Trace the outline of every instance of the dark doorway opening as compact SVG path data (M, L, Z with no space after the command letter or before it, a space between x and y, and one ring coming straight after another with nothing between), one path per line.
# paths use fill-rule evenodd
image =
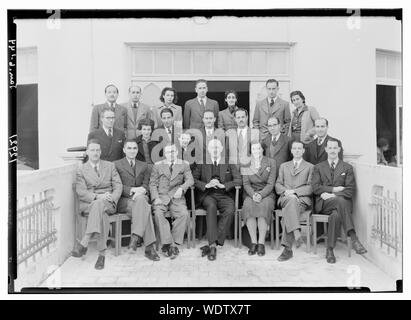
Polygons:
M17 85L17 122L18 156L18 169L24 170L39 169L38 135L38 84L28 84L26 85Z
M230 90L235 90L238 95L238 106L244 108L249 112L249 81L207 81L208 89L207 96L212 99L217 100L221 111L227 107L225 103L224 98L225 91ZM195 89L195 81L172 81L172 86L177 90L178 94L178 100L177 104L182 106L183 110L185 102L196 97Z
M381 85L377 85L377 95L376 99L377 115L376 119L377 121L377 140L380 138L386 138L389 143L389 150L384 153L385 159L389 162L395 162L396 151L397 149L396 132L396 88L395 86Z

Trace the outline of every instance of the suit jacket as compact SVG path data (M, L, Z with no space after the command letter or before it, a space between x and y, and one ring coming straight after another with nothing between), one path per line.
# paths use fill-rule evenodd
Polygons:
M290 151L292 142L290 138L284 134L280 134L278 141L274 144L272 140L272 135L269 133L262 142L262 145L266 156L275 160L277 168L276 169L277 175L278 177L279 169L280 165L285 162L290 160L292 157Z
M312 142L315 134L314 124L315 120L319 119L321 117L320 116L317 110L313 107L307 106L308 110L304 111L302 116L301 123L301 128L300 141L301 141L305 144ZM288 131L288 136L292 138L292 126L291 124L294 117L294 111L291 115L290 125Z
M128 200L131 199L130 190L134 187L144 187L148 193L149 189L149 185L148 187L151 172L150 167L144 162L136 160L135 163L134 168L131 168L130 164L125 156L124 158L121 159L114 162L114 164L118 172L122 182L123 186L123 190L121 196L118 203L117 210L119 212L126 212L127 208Z
M342 186L346 188L343 191L334 193L337 196L341 196L348 200L351 200L355 191L356 184L353 169L351 165L341 160L339 160L335 168L334 173L334 179L332 179L331 170L330 166L327 160L314 166L311 184L315 198L315 206L316 212L320 212L323 206L324 200L320 197L322 193L326 192L329 193L333 193L333 187Z
M149 184L151 198L153 201L158 198L162 200L163 204L167 205L171 200L178 188L182 187L184 194L194 183L193 177L188 162L178 159L177 158L171 174L167 160L163 160L158 162L153 166ZM180 198L172 200L175 202L185 202L185 198L184 195Z
M169 107L172 110L173 114L174 122L177 127L182 128L183 119L182 112L182 107L174 104ZM162 125L161 116L160 114L163 109L167 107L163 105L160 106L154 106L151 108L153 116L153 119L155 123L155 128L161 127Z
M201 191L197 193L198 203L201 203L208 194L212 193L217 190L212 188L207 190L205 187L212 178L212 164L197 164L193 170L193 175L196 188ZM235 190L235 186L241 186L242 182L241 176L238 170L236 165L224 164L220 163L218 166L219 170L219 179L220 183L224 184L226 188L225 191L232 197L234 197Z
M275 160L269 158L264 156L261 161L261 166L257 172L253 174L247 175L243 175L243 185L245 194L252 198L254 193L258 192L261 196L263 198L270 196L274 198L274 194L273 191L276 178L276 165Z
M194 128L200 128L204 127L203 120L202 122L204 111L209 110L213 111L216 119L218 119L219 108L218 101L214 100L207 97L206 103L205 107L202 107L199 102L197 97L187 101L184 106L184 115L183 124L185 129Z
M141 135L137 137L136 140L138 147L138 153L136 157L136 159L143 162L147 162L146 158L145 160L145 155L144 151L142 135ZM151 154L153 149L156 144L158 144L158 141L152 140L151 139L148 143L148 148L150 156L151 161Z
M94 199L96 195L103 194L107 192L111 193L115 205L116 205L122 193L123 186L119 175L113 163L104 160L100 160L99 177L91 165L89 161L83 164L77 169L76 178L76 190L79 200L79 208L82 213Z
M230 129L226 132L228 145L229 157L229 164L245 165L249 164L251 151L251 141L255 140L259 141L259 130L254 128L252 129L247 126L247 130L246 139L241 147L239 144L239 135L237 129Z
M115 112L115 118L114 127L119 129L125 132L127 131L127 111L126 107L116 103L114 108ZM110 106L109 105L106 101L106 103L102 104L95 105L92 110L90 122L90 128L89 132L91 132L96 130L102 127L101 120L100 122L102 108Z
M306 145L305 150L303 157L305 160L315 165L328 159L328 155L325 151L325 148L329 139L332 139L337 140L338 144L341 149L341 150L338 155L340 160L343 160L343 150L342 145L340 140L331 137L327 135L320 147L317 153L317 150L318 138Z
M283 100L278 96L274 103L272 112L270 108L267 98L257 101L255 108L253 120L253 127L259 129L261 133L261 139L263 139L269 134L267 127L268 119L273 116L277 116L281 123L282 127L281 132L285 133L288 132L291 117L289 103Z
M206 131L204 127L200 129L189 129L185 131L191 135L192 139L189 146L192 146L195 150L194 154L195 156L195 163L202 164L206 163L207 159L209 156L207 149L208 144L211 140L215 138L221 141L225 150L227 150L226 146L226 135L223 129L219 128L213 128L213 132L211 136L207 136ZM226 153L224 150L224 154Z
M300 164L296 171L294 173L294 165L293 160L283 163L280 165L278 178L276 182L275 187L276 192L281 198L286 190L295 190L295 194L298 196L299 200L303 202L308 206L312 206L312 188L311 184L312 176L314 165L308 162L303 159Z
M106 133L102 127L100 129L90 132L88 136L88 140L92 139L96 139L100 142L101 146L101 157L100 155L101 160L113 161L121 159L124 155L123 150L123 145L125 140L125 136L124 132L116 128L113 128L113 137L109 137Z
M138 124L140 120L146 118L154 120L151 112L151 108L147 105L143 103L140 102L137 107L137 110L136 119L134 119L134 114L132 104L129 100L129 102L123 104L127 111L127 131L125 131L127 139L136 139L137 136L141 135L140 129L139 131L138 128Z
M218 118L218 127L226 131L230 129L235 129L237 128L237 124L235 120L234 114L231 113L228 107L222 111L219 111Z

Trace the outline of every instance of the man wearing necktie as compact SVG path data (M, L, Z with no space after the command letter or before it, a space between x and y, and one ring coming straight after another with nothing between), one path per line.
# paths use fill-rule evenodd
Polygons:
M100 159L101 151L100 142L94 139L88 140L87 151L88 161L80 166L77 171L76 178L76 191L79 201L80 215L88 217L85 233L80 243L77 242L71 256L77 257L81 257L86 254L89 241L92 237L97 238L97 249L99 253L95 268L99 270L104 268L105 260L105 254L109 231L109 216L116 212L117 203L121 195L123 188L120 177L113 163L106 161Z
M106 86L105 90L106 102L102 104L95 105L92 110L90 122L90 127L89 132L91 132L100 129L102 125L102 112L104 108L109 107L113 109L115 114L114 127L126 132L127 128L127 109L122 105L116 103L118 96L119 92L117 87L111 84Z
M347 235L351 237L353 247L357 254L363 254L367 252L358 239L355 230L352 215L353 206L352 199L356 186L353 168L351 165L339 159L338 155L340 148L337 141L333 139L328 139L325 150L327 154L327 160L315 165L312 177L312 188L315 195L315 211L322 214L329 215L328 226L328 237L326 255L326 259L328 263L335 263L336 261L333 250L342 225Z
M97 139L100 143L101 147L101 160L112 161L119 160L124 156L123 151L123 144L125 140L125 136L124 132L119 129L114 127L115 118L115 114L114 110L110 107L105 107L102 109L101 118L102 126L98 129L94 131L89 133L87 140L93 139Z
M341 141L332 137L328 135L328 120L324 117L315 120L315 133L317 137L315 140L306 145L306 150L304 154L304 159L309 162L315 165L326 160L327 158L327 154L325 151L325 147L327 143L328 139L333 139L337 141L340 148L340 153L339 151L338 158L343 161L343 150L342 146Z
M140 135L141 135L141 131L138 128L139 121L143 119L153 119L154 118L151 110L149 106L141 102L142 91L140 87L136 85L130 86L128 91L129 93L129 101L123 104L127 111L127 128L126 135L127 139L134 139Z
M291 120L291 115L290 110L289 103L283 100L278 96L279 86L279 82L274 79L269 79L266 83L267 98L257 102L255 108L253 122L253 128L259 129L261 134L261 139L264 139L268 134L267 122L269 118L275 116L280 120L280 131L284 133L288 132L289 125Z
M145 247L145 255L149 260L157 261L160 259L154 248L156 240L149 201L149 180L151 172L150 166L146 163L136 159L138 148L137 142L133 139L127 139L124 145L124 152L126 156L122 159L114 162L123 184L123 191L117 207L117 212L124 212L131 216L132 221L131 228L131 235L129 247L135 251L144 241Z
M208 110L212 111L216 119L218 118L219 108L218 101L214 100L207 97L207 93L208 89L206 80L201 79L196 81L195 88L196 94L197 92L197 97L187 101L184 106L184 114L183 125L185 129L195 128L199 129L203 127L203 123L202 121L204 112Z
M281 164L277 181L275 185L276 192L279 196L278 204L282 210L282 216L283 232L281 244L284 248L283 252L278 258L279 261L285 261L291 259L293 255L292 247L295 240L297 249L303 243L300 231L300 215L308 208L312 206L312 193L311 180L314 165L303 160L304 146L302 142L294 141L292 144L291 152L293 155L293 160Z

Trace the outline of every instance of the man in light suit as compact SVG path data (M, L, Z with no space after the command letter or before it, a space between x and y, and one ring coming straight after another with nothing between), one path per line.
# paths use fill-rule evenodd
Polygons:
M117 128L113 127L115 120L115 112L111 107L105 106L101 112L101 116L102 126L98 129L89 133L88 136L88 140L92 139L96 139L100 141L101 149L101 159L108 161L113 161L121 159L124 156L123 151L123 144L125 140L125 135L123 131Z
M154 119L149 106L141 102L140 103L141 95L141 88L135 85L129 86L129 101L123 105L127 111L127 131L125 131L127 139L134 139L142 133L138 129L138 125L140 120L145 118Z
M106 103L102 104L95 105L92 110L90 122L90 128L89 132L91 132L100 129L102 124L101 122L102 112L103 108L110 107L114 109L115 115L114 127L115 127L125 132L127 131L127 109L123 106L116 103L118 96L119 92L117 87L111 84L105 87L105 91L106 99L107 99Z
M282 208L283 226L282 244L284 247L283 253L278 257L279 262L289 260L293 255L292 246L295 239L297 248L303 243L300 232L300 214L312 205L311 197L312 193L311 181L313 168L314 166L303 159L304 147L303 143L295 140L292 144L291 152L293 155L293 160L281 164L279 171L279 175L275 187L276 192L279 196L278 205Z
M188 163L182 160L177 158L177 149L175 145L167 145L164 149L166 159L158 162L153 166L152 172L149 183L155 221L159 229L159 233L162 244L162 251L165 256L173 259L180 253L176 245L182 245L189 215L184 194L194 183L193 177ZM170 232L170 225L165 215L168 210L174 220L172 223L172 229Z
M267 122L270 117L276 116L280 121L281 126L280 128L282 133L287 133L289 126L291 118L289 103L285 101L278 97L279 84L277 80L273 79L269 79L266 83L267 97L263 100L257 101L254 113L253 123L253 127L259 129L261 134L261 139L264 139L268 134Z
M203 120L203 115L206 110L210 110L214 112L214 115L216 119L218 118L219 108L218 102L206 96L208 90L207 85L207 80L201 79L196 81L195 88L196 94L197 92L197 97L186 102L184 108L184 115L183 124L185 129L194 128L200 129L203 125L202 118Z
M280 165L285 162L291 160L291 155L290 151L291 147L291 139L284 134L280 132L280 127L281 121L275 116L268 119L267 126L270 133L262 140L262 145L265 151L266 156L275 160L277 168L276 169L278 174Z
M124 152L126 156L120 160L114 162L116 168L120 176L123 186L123 191L117 207L117 212L125 212L131 216L132 220L131 231L131 235L129 247L135 251L144 241L145 247L145 255L149 260L158 261L160 259L154 248L154 244L156 241L155 233L151 213L151 207L148 201L149 182L151 171L149 165L144 162L136 160L138 149L137 142L132 139L128 139L124 145Z
M85 235L79 244L77 242L71 256L80 257L86 254L89 241L93 235L98 238L97 247L99 253L95 268L99 270L104 269L106 245L109 231L109 215L116 213L116 206L122 192L122 183L113 163L101 160L100 158L101 152L100 142L97 140L89 140L87 146L87 151L88 161L79 167L76 174L76 192L78 196L80 213L88 217Z
M342 146L341 141L332 137L328 135L328 120L325 118L320 118L315 121L315 131L317 138L310 143L306 145L306 151L304 154L304 159L309 162L315 165L326 160L327 160L327 153L325 152L325 148L329 139L333 139L337 141L340 149L338 156L340 160L343 160L343 150Z
M312 188L315 195L315 211L322 214L329 215L328 224L328 245L326 253L326 259L328 263L335 263L336 261L333 250L335 246L337 238L341 228L341 223L347 235L351 237L353 247L357 254L365 254L367 251L359 241L356 234L352 217L352 199L356 186L353 168L351 165L339 159L338 156L340 149L336 140L328 139L326 147L326 152L328 156L327 160L320 163L314 166L312 178Z

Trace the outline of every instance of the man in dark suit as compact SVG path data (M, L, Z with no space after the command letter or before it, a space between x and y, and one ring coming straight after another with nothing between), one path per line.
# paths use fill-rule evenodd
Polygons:
M253 127L259 129L261 134L261 139L263 139L268 135L267 122L270 117L275 116L280 120L281 126L280 128L282 133L287 133L290 124L291 118L289 103L285 101L278 97L279 84L277 80L273 79L269 79L266 83L267 96L268 97L260 101L257 101L254 113L253 123Z
M206 110L212 110L216 119L218 118L219 108L218 102L206 96L208 90L207 85L207 80L201 79L196 81L195 88L196 94L197 92L197 97L186 102L184 108L184 115L183 124L185 129L194 128L200 129L203 125L203 115Z
M304 159L309 162L315 165L326 160L327 158L327 153L325 152L325 148L329 139L333 139L337 141L340 149L338 156L340 160L343 160L343 150L342 145L340 140L333 138L328 135L328 120L325 118L320 118L315 121L315 131L317 138L310 143L306 145L306 150L304 154Z
M151 171L147 163L136 160L136 156L138 152L136 140L128 139L124 145L124 152L126 156L120 160L115 161L114 163L119 174L123 185L123 191L117 207L117 212L125 212L130 215L132 219L131 232L129 247L135 251L144 241L145 247L145 255L149 260L158 261L160 259L154 248L154 244L156 241L155 233L151 213L151 207L148 201L149 182Z
M119 160L124 156L123 151L123 144L125 140L125 135L123 131L112 126L114 125L115 119L115 114L114 110L110 107L105 107L102 109L101 116L102 126L98 129L94 131L89 133L88 140L92 139L96 139L100 141L102 151L101 156L101 160L112 161Z
M267 126L269 133L262 141L262 145L265 151L265 155L270 158L274 159L276 162L276 167L277 175L278 177L279 168L281 164L290 160L291 160L291 140L287 135L280 133L280 127L281 121L275 116L268 119Z
M101 152L100 141L91 139L87 142L87 151L88 161L79 167L76 174L76 191L79 201L80 215L88 216L85 234L80 243L76 243L75 247L72 252L72 256L77 257L81 257L86 254L89 241L93 236L98 238L97 249L99 253L95 268L99 270L104 269L105 259L105 254L109 231L109 215L115 214L117 204L122 192L122 182L114 164L100 159Z
M117 87L111 84L105 87L105 95L107 100L106 103L102 104L95 105L92 110L90 122L90 128L89 132L91 132L100 129L102 124L101 121L103 108L108 107L112 107L114 111L115 115L114 127L126 132L127 128L127 109L123 106L116 103L118 96L119 92Z
M152 133L154 129L154 120L144 118L140 120L138 125L138 129L141 133L136 139L138 147L138 153L136 159L140 161L146 162L151 167L153 164L152 157L151 159L152 150L159 141L152 140Z
M217 250L216 245L223 245L229 228L232 222L235 213L234 192L236 186L240 186L242 181L236 165L232 164L226 164L224 159L223 148L221 141L217 139L212 139L208 145L208 150L211 160L211 164L200 164L196 165L193 171L193 175L196 187L200 192L197 193L198 199L197 203L204 207L207 212L207 236L209 245L201 248L203 252L202 256L207 255L209 260L212 261L216 259ZM220 219L217 224L217 209L220 213Z
M141 131L138 128L139 121L142 119L153 119L153 116L151 112L150 106L140 102L141 96L141 88L135 85L129 86L129 101L123 105L127 111L127 131L125 131L127 139L134 139L140 135L141 135Z
M326 147L326 152L328 156L327 160L320 163L314 166L312 178L312 187L315 198L315 211L318 213L329 215L328 226L328 245L326 253L326 259L328 263L335 263L336 261L333 250L335 246L337 238L341 228L341 222L345 232L351 237L353 247L357 254L363 254L367 252L363 246L359 241L355 232L352 216L352 199L356 186L353 168L351 165L339 159L338 156L340 149L336 140L328 139Z

